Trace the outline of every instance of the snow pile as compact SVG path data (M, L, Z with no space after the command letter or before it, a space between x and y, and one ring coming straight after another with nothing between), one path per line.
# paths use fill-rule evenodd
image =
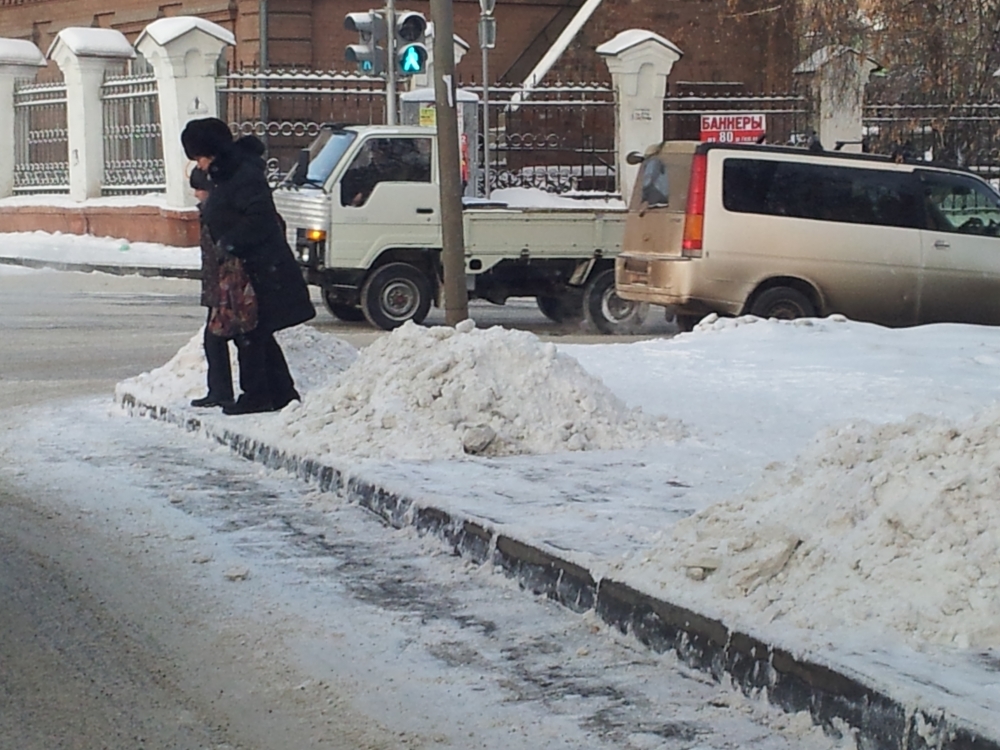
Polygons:
M818 320L814 318L799 318L791 320L786 320L771 318L762 318L752 315L744 315L736 318L722 317L715 313L711 313L703 318L692 330L699 332L730 330L744 326L764 322L777 325L789 325L803 327L810 327L827 321L835 323L845 323L849 320L841 314L833 314L824 319Z
M666 590L701 601L738 600L724 607L732 615L749 615L757 623L786 622L797 627L828 631L841 627L855 629L865 623L898 633L915 644L926 642L976 648L1000 648L1000 437L1000 407L996 406L962 424L916 415L901 423L876 426L866 422L826 431L791 469L774 469L745 499L716 505L677 524L667 542L635 565L648 581L651 576Z
M140 402L149 405L186 406L188 401L205 395L207 366L204 355L202 327L164 366L117 383L115 393L116 401L120 402L125 394L130 394ZM349 367L357 357L357 350L348 343L332 335L322 333L308 326L299 326L277 333L276 338L281 346L298 389L303 392L323 386L333 377ZM235 394L239 394L239 371L235 345L229 345Z
M424 328L408 323L364 349L351 367L326 387L308 394L300 406L292 405L283 413L285 437L307 449L327 454L399 459L440 459L472 454L495 456L638 447L651 441L678 437L679 427L628 408L601 381L588 374L577 361L529 333L498 328L477 331L470 320L455 327Z

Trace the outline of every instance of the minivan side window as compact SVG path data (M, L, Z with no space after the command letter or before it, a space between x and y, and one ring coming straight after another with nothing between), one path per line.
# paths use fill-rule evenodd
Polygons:
M724 161L723 180L723 205L729 211L849 223L909 228L919 228L923 214L919 192L919 182L907 172L800 162L741 158L729 158Z
M927 228L938 231L996 237L1000 236L1000 196L987 185L971 177L927 171L920 171L920 177L924 187L925 203L927 215Z

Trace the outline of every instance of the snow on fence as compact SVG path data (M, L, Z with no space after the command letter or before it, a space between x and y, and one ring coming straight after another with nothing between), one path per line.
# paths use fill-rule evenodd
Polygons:
M128 63L122 72L106 74L101 90L103 117L104 168L102 194L130 194L166 191L166 184L156 77L142 57Z
M335 71L293 70L261 70L250 68L230 68L217 81L219 117L228 122L235 135L255 135L264 141L268 150L268 169L272 180L285 173L294 165L299 151L310 143L324 123L362 124L380 124L386 122L386 100L385 83L383 79Z
M14 193L68 193L69 185L67 102L67 87L63 81L38 83L22 80L16 82L14 91L15 133Z
M538 188L552 193L591 192L607 194L616 192L615 137L616 102L613 89L604 83L557 83L534 86L527 95L521 86L498 85L487 87L489 121L481 131L476 157L481 167L487 163L488 169L480 169L480 175L489 174L490 190L513 187ZM480 85L465 88L483 99L483 89Z
M761 114L765 117L767 143L783 145L804 145L807 140L814 109L813 100L806 93L795 91L763 93L748 93L742 84L678 83L674 87L674 93L664 98L664 138L670 140L700 140L701 116Z

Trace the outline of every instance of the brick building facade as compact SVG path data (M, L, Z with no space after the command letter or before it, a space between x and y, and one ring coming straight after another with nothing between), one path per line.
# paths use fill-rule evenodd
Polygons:
M671 40L686 53L674 70L673 81L741 84L751 91L787 88L795 60L793 4L751 0L604 0L549 74L567 80L609 80L608 71L593 49L627 28L646 28ZM119 0L112 11L104 0L0 0L0 37L29 39L45 52L60 29L71 26L116 28L132 40L154 19L180 15L197 15L233 31L238 46L229 53L229 63L254 67L261 59L261 27L267 31L264 52L271 68L345 69L344 46L357 40L343 28L344 14L378 4L352 0ZM495 12L498 28L497 48L490 53L491 77L515 83L524 79L583 5L583 0L498 0ZM465 81L479 79L477 28L480 11L478 0L454 0L454 29L474 48L459 65L458 75ZM429 13L429 0L397 0L397 8Z

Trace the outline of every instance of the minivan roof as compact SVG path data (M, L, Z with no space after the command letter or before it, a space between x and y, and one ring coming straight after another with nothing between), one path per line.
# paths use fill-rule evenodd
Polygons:
M763 152L794 155L812 158L830 158L847 159L880 163L895 163L892 157L887 155L825 150L811 150L801 147L748 143L730 143L706 142L698 145L694 153L704 154L710 151L720 149L753 152L759 153ZM934 168L960 172L977 176L973 171L963 167L949 164L906 158L900 164L923 168Z

